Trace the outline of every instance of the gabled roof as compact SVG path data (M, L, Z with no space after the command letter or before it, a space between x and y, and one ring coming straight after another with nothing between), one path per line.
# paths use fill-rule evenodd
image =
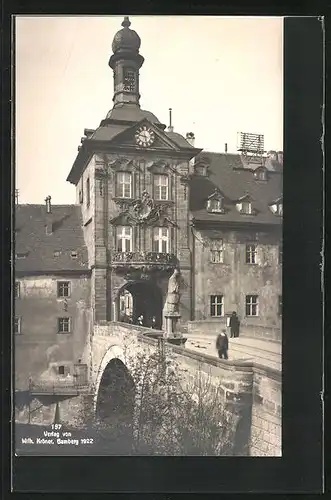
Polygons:
M247 169L232 168L240 163L240 156L228 154L210 153L204 151L200 154L209 162L208 176L204 176L192 175L190 182L190 209L192 217L197 221L202 221L215 222L216 225L223 221L230 223L256 223L276 225L281 225L281 219L273 214L269 208L269 204L282 195L282 173L280 168L274 172L270 172L268 181L262 183L257 181L252 171ZM209 213L206 208L206 202L209 196L214 192L217 187L225 196L225 214ZM237 201L248 194L252 201L252 206L257 215L240 214L236 206Z
M83 271L88 270L88 255L84 240L82 225L80 206L76 205L52 205L52 214L46 214L45 205L26 204L28 205L17 205L15 213L15 254L27 254L25 258L15 258L15 271L22 272ZM46 234L47 216L53 222L53 234ZM71 252L77 252L77 258L71 258ZM54 256L54 252L60 252L59 256Z

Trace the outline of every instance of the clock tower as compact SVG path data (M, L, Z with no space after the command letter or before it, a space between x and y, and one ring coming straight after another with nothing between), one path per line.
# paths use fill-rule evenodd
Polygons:
M190 242L189 197L190 162L201 150L194 147L181 135L162 124L154 114L140 108L139 71L145 59L139 53L141 41L137 33L130 29L131 22L125 17L120 30L114 36L109 64L114 74L113 106L96 129L85 129L77 155L67 180L76 185L77 201L81 206L83 234L88 249L89 265L91 272L91 305L94 321L127 321L161 330L169 278L176 269L180 269L182 282L180 315L184 323L192 317L192 272Z
M145 59L139 54L139 50L141 43L140 37L135 31L130 29L131 22L128 17L125 17L122 23L123 28L115 34L112 45L113 54L110 58L109 65L113 70L114 74L114 94L113 99L114 103L114 107L124 104L132 104L138 106L140 97L139 90L139 71Z

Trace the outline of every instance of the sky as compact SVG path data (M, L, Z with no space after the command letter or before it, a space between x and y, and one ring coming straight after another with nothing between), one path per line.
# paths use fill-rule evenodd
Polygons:
M209 151L222 152L227 142L229 153L236 152L238 131L264 134L265 150L283 150L283 18L273 17L130 16L131 26L141 37L140 53L146 59L140 71L141 108L153 112L162 123L169 124L169 108L171 108L174 131L183 134L194 132L196 139L195 146ZM53 204L75 203L75 186L65 181L75 159L84 128L97 128L113 105L113 74L108 65L113 37L121 27L123 16L17 16L16 21L15 58L15 152L16 186L19 190L19 203L43 203L46 196L51 195Z

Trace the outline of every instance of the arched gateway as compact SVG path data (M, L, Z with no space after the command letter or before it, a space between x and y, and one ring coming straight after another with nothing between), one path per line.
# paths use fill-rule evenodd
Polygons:
M145 281L140 280L136 281L131 281L124 285L119 291L117 297L117 316L116 320L119 321L158 329L162 329L162 316L163 302L162 293L159 287L151 281Z

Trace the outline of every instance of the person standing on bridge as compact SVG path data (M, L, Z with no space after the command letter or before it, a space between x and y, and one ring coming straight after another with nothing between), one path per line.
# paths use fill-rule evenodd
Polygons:
M216 348L218 352L219 358L229 359L228 358L228 337L224 328L221 333L218 336L216 342Z
M234 310L230 318L230 322L229 322L231 338L235 337L239 337L239 332L240 322L236 312Z

